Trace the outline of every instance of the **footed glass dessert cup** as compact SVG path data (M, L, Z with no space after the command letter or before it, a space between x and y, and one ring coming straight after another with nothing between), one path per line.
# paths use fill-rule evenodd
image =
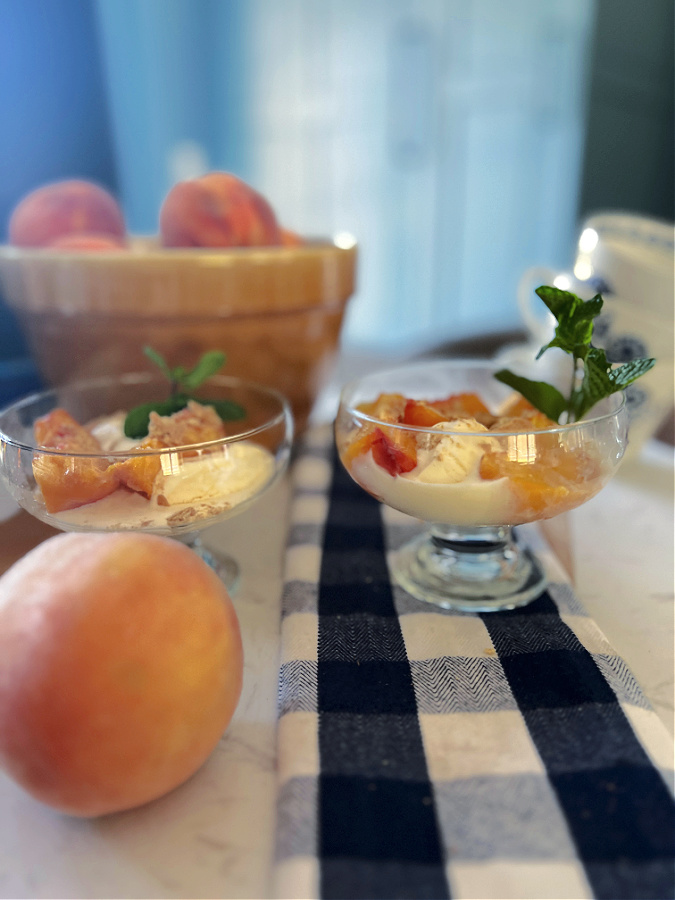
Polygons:
M513 527L558 515L583 504L601 490L617 470L627 445L627 415L623 395L619 392L598 404L583 420L565 426L553 423L527 403L520 395L493 378L496 368L482 361L461 360L413 364L369 375L344 386L335 425L336 446L342 463L354 481L382 503L427 523L426 530L390 557L393 578L414 597L447 609L478 612L513 609L535 600L547 586L545 572L537 557L514 540Z
M37 518L62 531L140 531L176 538L192 548L213 567L231 591L239 581L238 563L230 557L207 550L199 534L213 524L241 513L277 481L288 465L293 437L293 420L288 401L275 390L228 376L213 376L199 392L209 401L224 405L238 417L222 422L207 403L190 406L170 420L161 419L147 437L126 438L123 428L127 412L142 404L167 399L167 381L142 373L75 383L40 392L19 400L0 411L0 476L16 502Z

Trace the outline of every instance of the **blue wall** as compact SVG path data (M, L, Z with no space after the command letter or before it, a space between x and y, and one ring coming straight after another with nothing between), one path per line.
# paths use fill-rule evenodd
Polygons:
M79 176L97 181L116 192L117 179L93 5L89 0L0 0L0 160L0 219L3 241L6 236L6 224L12 208L25 193L45 182L62 178Z
M78 176L96 181L116 192L117 181L93 6L89 0L0 0L0 240L5 241L8 220L12 210L21 197L34 188L49 181ZM0 360L26 357L26 347L14 317L0 296ZM27 371L26 364L16 364L23 380Z
M118 164L120 193L131 232L156 233L160 204L173 182L213 169L231 170L246 179L248 158L244 111L246 91L243 54L241 0L95 0L101 39L102 60L109 91L110 106ZM200 171L179 171L174 153L187 142L199 149Z

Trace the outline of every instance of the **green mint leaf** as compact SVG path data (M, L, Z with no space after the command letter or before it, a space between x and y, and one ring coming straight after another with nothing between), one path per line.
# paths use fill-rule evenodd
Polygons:
M147 358L157 365L164 375L171 381L172 379L172 371L162 356L150 346L144 346L143 352Z
M556 423L567 408L567 401L558 389L545 382L531 380L518 375L505 368L495 373L495 378L501 382L521 393L524 398Z
M184 408L190 398L185 395L175 395L166 400L148 402L135 407L129 411L125 419L124 432L127 437L135 439L146 437L148 432L150 413L154 411L163 416L168 416Z
M586 350L591 340L593 329L593 319L599 315L603 304L602 296L598 294L590 300L584 301L573 293L542 285L534 291L541 298L557 320L554 338L538 352L537 359L549 348L557 347L578 358L584 358Z
M219 351L211 351L204 354L193 369L186 373L182 373L179 380L183 388L189 391L193 391L198 387L208 378L219 370L224 364L226 359L226 355Z
M591 346L584 361L584 377L580 387L573 395L572 406L575 419L579 419L589 411L596 403L618 391L622 390L652 368L656 361L652 358L639 358L616 367L609 363L604 350Z
M584 373L581 384L573 393L571 399L571 411L574 419L578 420L599 401L609 396L617 390L612 381L610 374L611 366L606 358L605 351L599 348L589 347L583 363Z
M559 421L565 412L567 422L578 421L599 401L626 387L653 367L656 361L652 358L636 359L615 367L608 361L604 350L592 345L593 323L603 307L602 295L598 294L586 302L573 293L549 286L541 286L535 291L558 321L553 339L538 351L537 359L549 348L558 347L572 356L574 377L568 400L554 387L544 382L535 382L505 370L496 373L496 378L518 391L534 406L553 420ZM583 363L583 378L578 382L578 362Z
M542 285L534 291L543 301L549 310L554 316L558 322L572 315L578 304L582 302L580 298L570 292L551 286Z
M161 415L168 416L184 408L190 399L213 407L224 422L244 418L245 410L241 405L233 401L200 399L194 396L193 391L221 368L226 359L226 355L219 351L211 351L204 354L193 369L188 371L183 365L170 368L162 356L151 347L144 347L143 351L147 357L157 365L170 382L171 394L167 400L144 403L130 410L125 419L124 432L127 437L137 439L147 436L150 413L154 411Z
M594 297L586 301L582 301L581 305L578 309L578 314L583 318L589 320L597 318L601 311L604 303L602 296L597 293Z
M615 386L615 390L621 390L636 380L652 368L657 361L653 358L636 358L611 370L611 378Z
M183 394L177 394L164 401L149 402L133 408L126 417L124 427L124 432L127 437L135 439L146 437L148 433L150 413L154 411L163 416L169 416L187 406L189 400L193 399L200 404L213 407L222 421L232 421L245 418L245 410L241 405L233 401L223 400L212 400L200 398L193 398Z

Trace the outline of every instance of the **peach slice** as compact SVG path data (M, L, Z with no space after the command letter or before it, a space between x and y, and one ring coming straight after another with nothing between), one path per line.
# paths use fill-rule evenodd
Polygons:
M479 395L471 392L464 392L451 395L443 399L429 402L430 406L442 414L445 419L466 418L473 418L480 423L488 427L494 422L496 417L492 414Z
M152 495L154 482L161 469L161 460L157 454L135 456L112 465L111 468L120 484L135 492L144 494L149 499ZM139 450L161 449L165 446L155 439L146 439L139 446Z
M377 428L375 432L375 436L372 447L373 460L393 476L413 470L417 464L417 447L414 434L404 430L389 429L386 434L383 429Z
M548 518L573 508L596 493L602 485L600 463L582 450L549 449L545 445L531 464L508 459L505 453L489 451L481 458L480 469L481 478L488 480L504 477L508 478L521 512L529 517L532 513Z
M36 454L33 460L33 474L42 493L47 510L51 513L72 509L103 498L114 491L119 483L106 459L97 459L93 455L101 453L100 443L65 410L57 408L34 423L34 431L37 443L42 449L79 454L93 454L89 456L68 456Z
M407 401L402 419L403 423L415 427L432 427L440 422L448 420L437 409L425 402L411 399Z
M220 439L227 435L223 421L213 407L190 400L185 407L169 416L162 416L155 412L150 413L148 433L148 438L157 441L159 446L168 447L176 447L184 445L202 443Z

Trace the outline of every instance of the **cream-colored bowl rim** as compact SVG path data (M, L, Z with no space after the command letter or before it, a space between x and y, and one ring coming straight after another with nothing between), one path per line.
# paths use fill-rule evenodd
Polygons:
M163 249L150 239L137 238L131 241L129 250L75 252L0 246L0 279L7 302L19 314L54 313L70 316L89 314L140 317L201 316L290 311L316 307L341 308L355 290L357 245L353 239L312 239L299 246L255 247L223 249L197 248Z

